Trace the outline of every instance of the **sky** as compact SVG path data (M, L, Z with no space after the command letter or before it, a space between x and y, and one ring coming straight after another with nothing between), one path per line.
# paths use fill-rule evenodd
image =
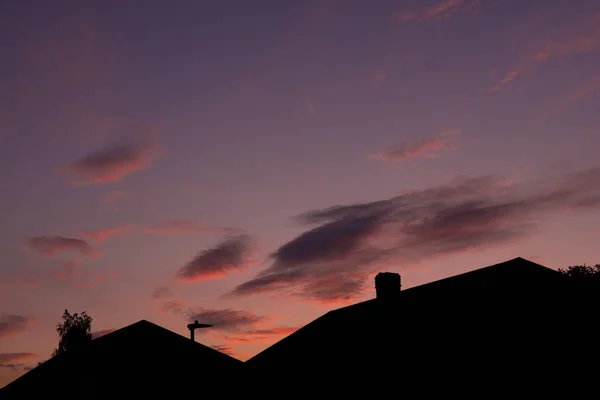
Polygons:
M50 356L59 341L55 329L65 309L91 315L94 337L144 319L188 337L187 323L194 320L215 326L198 332L195 340L245 360L329 310L375 297L373 276L381 270L401 273L403 289L521 256L551 268L598 263L597 238L600 234L600 113L600 3L594 0L440 0L166 1L9 0L0 2L0 255L0 388Z

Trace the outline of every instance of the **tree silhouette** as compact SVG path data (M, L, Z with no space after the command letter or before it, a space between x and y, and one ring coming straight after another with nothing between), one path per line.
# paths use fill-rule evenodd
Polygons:
M66 351L79 348L92 341L91 328L92 318L84 311L80 314L76 313L71 315L66 309L61 319L63 319L62 323L57 324L56 331L59 336L59 341L58 348L55 349L52 355L53 356L60 354Z
M600 274L600 263L593 266L589 266L585 264L582 265L578 265L570 266L565 269L559 268L558 272L570 277L580 279L585 278L589 278L598 274Z

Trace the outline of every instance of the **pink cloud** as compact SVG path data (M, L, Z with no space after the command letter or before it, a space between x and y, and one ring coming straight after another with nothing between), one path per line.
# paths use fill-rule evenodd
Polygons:
M460 12L467 12L471 10L479 4L479 0L472 0L468 1L462 0L441 0L430 6L416 9L404 10L399 11L393 14L393 20L400 22L430 22L439 21L451 17Z
M69 238L61 236L35 236L27 239L26 244L28 248L41 254L47 256L53 256L59 253L68 252L74 252L86 255L92 255L96 254L96 250L87 242L83 240L75 238Z
M546 42L537 49L524 58L516 65L499 78L495 77L495 71L491 74L496 83L491 90L495 91L502 90L504 85L508 84L516 80L520 76L525 73L533 72L545 63L555 59L573 55L579 55L591 52L597 50L600 46L600 29L598 29L598 21L593 19L594 28L584 34L574 35L558 40L554 40ZM586 89L581 89L583 93L582 96L586 95ZM577 97L578 93L573 95Z
M428 158L435 157L439 151L454 150L457 148L451 145L451 141L455 139L461 132L458 130L450 130L433 137L409 141L392 146L371 157L379 158L386 161L395 162L401 162L417 158Z
M130 231L132 229L128 226L124 226L122 227L111 228L96 230L92 230L84 231L83 234L86 238L95 240L97 242L103 242L113 236L125 233Z
M533 119L533 123L536 128L539 129L549 120L558 118L565 112L600 91L600 74L594 76L587 80L582 84L572 89L562 97L554 101L545 109L538 114Z
M123 199L129 196L129 191L122 189L118 189L120 190L115 190L109 193L103 197L103 202L108 203L113 203Z
M173 293L172 292L168 287L164 286L156 287L153 293L152 296L153 299L168 298L173 297Z
M229 297L271 292L300 297L312 301L326 302L341 301L363 293L368 276L391 262L405 266L450 255L502 246L521 240L535 233L544 216L560 213L586 213L600 209L600 166L548 180L507 184L500 179L489 177L466 178L439 186L365 203L332 206L307 212L295 218L307 226L306 230L282 245L270 255L270 264L253 278L240 284L224 296Z
M197 221L190 219L185 219L178 218L167 220L161 223L144 227L140 229L140 233L162 235L182 235L186 234L209 233L240 233L240 230L235 228L219 227L212 227L204 225Z
M267 342L274 340L274 338L282 336L288 335L295 332L298 328L284 327L274 327L276 328L263 329L245 330L239 333L235 336L225 335L219 335L224 340L234 343L244 343Z
M0 353L0 365L8 363L12 363L16 361L21 361L37 356L33 353Z
M62 263L56 268L51 271L51 278L58 281L64 281L77 288L84 288L103 283L104 282L115 277L114 271L108 270L101 270L82 268L78 262L74 261L68 261Z
M213 346L209 346L213 349L223 353L232 357L235 357L235 355L231 346L225 345L211 345Z
M29 328L32 321L31 318L19 315L4 314L0 314L0 338L9 336L20 333L25 331Z
M61 169L63 173L71 177L71 183L80 185L93 184L103 184L120 181L126 176L138 171L147 169L158 156L162 154L162 148L155 146L142 146L129 143L123 144L116 144L92 153L71 164L65 166Z
M75 281L74 284L75 287L86 288L90 287L94 285L100 284L110 279L114 278L116 274L110 271L106 272L93 272L89 271L86 275L88 276L83 276Z
M80 275L80 266L78 262L72 261L68 261L63 263L57 268L52 271L52 275L55 280L69 280L74 279Z

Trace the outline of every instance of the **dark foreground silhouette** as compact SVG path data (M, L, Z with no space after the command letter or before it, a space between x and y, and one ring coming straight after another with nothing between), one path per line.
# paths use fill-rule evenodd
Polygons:
M38 398L77 399L120 399L132 395L136 399L142 396L154 396L160 391L167 391L174 396L180 393L190 393L200 388L196 383L201 381L205 384L227 376L234 376L243 366L243 362L147 321L143 320L93 340L89 345L59 354L38 366L0 391L0 399L34 399Z
M271 376L279 371L303 371L303 382L323 381L327 385L333 384L328 377L335 371L335 376L345 376L346 382L378 388L387 387L391 390L401 382L403 386L412 381L427 382L423 388L438 388L439 379L449 379L469 386L479 379L505 387L516 384L520 377L528 377L530 384L534 376L542 376L550 383L562 371L583 367L590 361L595 365L600 352L596 345L584 345L597 331L595 317L600 298L600 274L585 280L573 279L567 275L520 258L401 291L399 274L378 274L376 281L377 298L329 312L248 360L245 366L257 376Z
M595 365L599 352L596 345L586 346L580 341L594 336L600 284L600 274L587 279L577 279L521 258L509 261L402 291L399 274L381 273L376 278L377 298L329 312L244 363L149 322L142 321L96 339L86 346L60 354L39 366L0 391L0 399L69 398L93 399L153 397L166 392L166 398L230 397L234 396L271 398L332 395L354 398L363 390L397 392L402 385L405 394L411 393L407 387L448 394L444 381L463 387L487 384L487 394L495 387L517 387L525 380L531 384L535 376L543 376L547 385L559 371L587 364ZM190 332L202 325L190 324Z

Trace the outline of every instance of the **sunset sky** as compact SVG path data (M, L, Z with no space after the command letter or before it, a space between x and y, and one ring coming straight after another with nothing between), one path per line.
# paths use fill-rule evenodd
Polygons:
M195 335L198 341L245 360L328 310L374 297L373 277L379 270L401 273L403 289L520 256L552 268L599 263L600 203L600 2L593 0L259 0L255 1L131 0L9 0L0 2L0 255L0 388L49 356L59 341L54 330L64 310L91 314L96 335L145 319L186 336L189 320L216 325Z

